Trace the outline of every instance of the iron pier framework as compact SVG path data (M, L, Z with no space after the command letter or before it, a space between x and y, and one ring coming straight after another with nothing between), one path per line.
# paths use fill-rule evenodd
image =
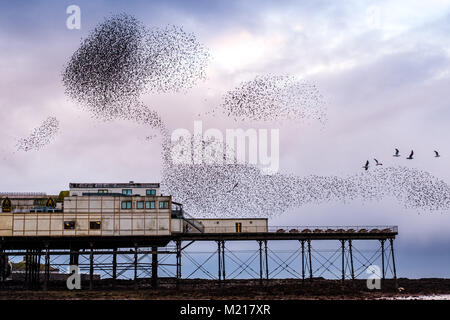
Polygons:
M398 233L398 228L394 226L377 227L271 227L267 233L182 233L169 236L55 237L0 237L0 261L4 261L8 257L17 266L21 266L20 270L13 270L13 278L21 279L26 289L47 289L56 271L76 265L83 274L83 289L93 289L99 277L111 279L113 284L119 279L129 278L137 289L142 284L158 287L158 281L162 273L179 288L181 279L203 278L216 280L219 287L231 279L257 279L261 285L267 280L283 277L311 281L315 278L326 277L344 280L370 277L370 271L382 280L388 278L397 279L394 248L394 241ZM3 267L0 276L0 286L8 287L8 278L3 277ZM191 251L195 244L200 244L204 251ZM70 274L62 273L63 279L67 278ZM324 242L328 245L326 250L323 246Z

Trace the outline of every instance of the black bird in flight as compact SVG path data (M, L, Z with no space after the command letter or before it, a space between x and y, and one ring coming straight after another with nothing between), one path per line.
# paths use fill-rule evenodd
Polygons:
M435 153L435 157L440 157L440 153L439 155L438 151L434 151Z
M238 185L238 183L236 183L231 190L227 191L229 192L232 192Z
M399 151L399 149L395 148L395 154L392 156L397 157L399 157L400 156Z
M378 161L378 160L374 158L375 163L376 161L376 166L383 165L383 164Z
M365 164L362 168L365 168L363 169L368 170L369 166L369 161L367 160Z
M409 157L405 158L407 159L411 159L409 160L413 159L413 156L414 152L412 149L411 152L409 156Z

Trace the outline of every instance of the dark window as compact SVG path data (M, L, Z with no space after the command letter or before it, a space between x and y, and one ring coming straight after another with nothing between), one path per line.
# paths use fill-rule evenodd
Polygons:
M122 189L122 194L125 195L132 195L132 189Z
M156 195L156 190L154 189L147 189L146 191L146 195L148 196L152 196Z
M90 221L90 229L94 230L98 230L101 229L101 221Z
M160 201L159 204L159 208L162 209L168 209L169 207L169 201Z
M242 223L235 223L235 228L237 233L243 232L242 231Z
M71 230L75 229L75 221L64 221L64 229L67 230Z
M137 201L137 209L144 209L144 201Z
M122 201L121 204L121 208L124 209L131 209L132 207L132 201Z
M101 194L108 193L108 190L106 189L100 189L99 188L98 193L103 193Z
M155 209L155 201L146 201L145 204L145 208L148 209Z

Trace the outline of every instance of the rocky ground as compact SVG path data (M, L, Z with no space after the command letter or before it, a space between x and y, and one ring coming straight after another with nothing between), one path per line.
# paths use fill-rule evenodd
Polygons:
M110 280L102 280L94 282L94 288L89 290L89 282L82 282L82 289L70 291L66 287L63 281L49 283L48 291L42 290L26 290L21 282L6 282L0 289L0 299L16 300L29 299L35 300L48 299L61 299L65 300L80 299L135 299L140 300L169 299L173 300L190 299L238 300L243 299L255 300L274 299L286 299L290 300L305 299L372 299L413 298L423 296L442 295L450 295L450 279L429 278L425 279L411 279L401 278L397 280L400 290L396 288L394 280L385 280L381 290L367 290L366 280L347 281L317 279L301 281L296 279L270 280L260 284L259 280L228 280L220 286L218 281L197 279L181 281L178 290L173 279L160 279L158 288L152 288L150 279L141 279L137 284L130 280L121 280L114 283Z

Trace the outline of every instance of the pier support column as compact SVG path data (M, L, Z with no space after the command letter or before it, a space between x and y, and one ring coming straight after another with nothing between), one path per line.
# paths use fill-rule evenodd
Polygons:
M268 251L267 240L264 240L265 250L265 260L266 276L266 280L270 279L269 278L269 274L268 257Z
M217 241L218 247L217 256L218 254L218 278L219 288L221 285L221 274L222 276L221 269L221 241Z
M300 240L301 244L301 248L302 262L302 283L305 279L305 251L304 242L305 242L304 240Z
M71 248L70 251L69 263L70 265L74 265L78 266L79 264L79 249L75 249Z
M90 247L90 259L89 278L89 290L92 290L93 288L93 283L94 265L94 252L93 245L91 242Z
M41 254L41 249L27 249L25 256L25 289L38 289L39 287L40 260Z
M226 279L225 266L225 242L226 241L222 240L222 277L224 281Z
M117 248L115 248L113 249L112 264L112 274L113 282L115 285L115 283L117 279Z
M49 243L45 244L45 256L44 281L44 290L48 290L48 285L50 274L50 258L48 244Z
M134 261L133 259L134 267L134 288L137 289L138 287L137 283L138 279L138 274L137 276L138 268L138 244L135 243L134 246ZM153 255L152 256L153 258ZM153 280L153 277L152 278Z
M395 288L398 288L397 276L396 271L395 259L394 250L394 246L393 244L394 240L395 239L391 238L388 240L390 241L391 251L392 260L393 270L393 275L395 283Z
M385 241L384 239L379 241L381 242L381 249L382 255L381 253L382 261L382 279L384 282L385 278L385 249L384 245Z
M354 271L353 254L352 244L352 240L350 239L348 240L349 252L350 258L351 272L351 276L352 280L355 280Z
M262 241L260 240L258 240L259 246L259 254L260 266L260 270L259 274L260 278L260 285L264 284L263 283L263 264L262 247Z
M342 279L341 279L344 283L345 277L345 240L341 240L341 253L342 275Z
M152 248L152 282L151 280L152 287L156 288L158 285L158 252L157 254L158 248L159 247L155 246L153 247Z
M176 274L176 286L178 290L180 286L181 272L181 248L182 242L179 240L177 240L176 243L176 265L177 269Z
M309 267L310 279L312 282L313 276L312 264L311 247L311 240L309 239L307 241L308 247L308 251Z
M0 287L3 287L4 282L6 278L6 272L7 256L5 255L1 244L0 245Z

